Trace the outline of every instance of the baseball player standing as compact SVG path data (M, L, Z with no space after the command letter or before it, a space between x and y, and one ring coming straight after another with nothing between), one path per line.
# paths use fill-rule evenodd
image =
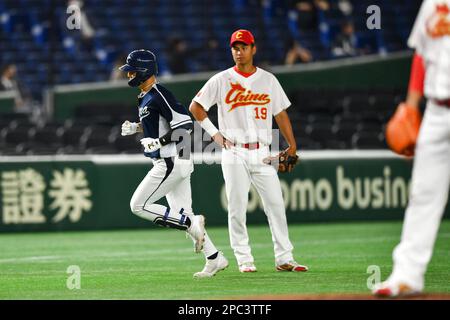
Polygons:
M194 277L200 278L213 276L228 266L228 261L216 248L206 233L204 226L205 221L203 215L194 215L192 211L190 176L193 171L193 162L191 157L187 158L179 156L184 151L180 144L179 137L175 139L177 135L188 139L193 127L193 123L185 107L176 100L172 93L158 83L156 79L157 69L156 56L150 51L141 49L131 52L128 56L125 64L118 69L126 72L129 79L128 84L132 87L139 87L141 91L138 97L140 123L134 123L126 120L122 125L122 135L129 135L139 132L143 132L144 136L140 143L144 146L144 155L151 158L153 167L139 185L133 195L130 204L133 213L158 225L187 231L194 241L195 253L203 250L206 260L205 268L200 272L195 273ZM170 208L154 203L165 196Z
M411 192L408 206L406 210L400 244L395 249L393 253L393 271L386 281L376 286L373 291L375 295L387 297L395 297L421 293L424 288L424 278L427 267L432 255L434 244L448 197L450 181L450 0L425 0L422 4L407 45L415 49L407 98L404 106L417 113L420 99L424 95L427 100L426 110L420 128L418 135L413 166Z
M246 224L246 215L249 189L251 183L255 186L262 200L271 231L274 248L276 269L280 271L308 271L307 267L299 264L294 260L292 252L293 247L289 239L284 203L279 180L275 168L263 163L263 159L270 155L269 147L272 139L272 115L289 145L287 152L292 155L296 155L296 144L289 118L285 110L290 106L290 102L274 75L253 65L253 57L256 52L254 37L249 30L237 30L232 34L230 42L231 52L236 65L211 77L190 104L190 110L194 117L211 137L222 147L222 169L228 202L228 218L230 241L241 272L255 272L256 269L250 247ZM219 131L207 117L207 112L216 103L218 107Z

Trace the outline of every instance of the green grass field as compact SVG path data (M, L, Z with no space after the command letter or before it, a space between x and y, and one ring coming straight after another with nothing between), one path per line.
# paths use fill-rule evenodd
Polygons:
M290 236L295 248L295 259L311 267L308 273L284 273L275 271L271 238L268 225L254 226L248 228L258 273L242 274L238 272L236 262L229 246L227 228L209 228L208 233L231 262L229 268L210 279L193 280L193 273L202 269L204 262L202 255L193 254L191 239L185 239L185 233L174 230L152 228L148 230L86 232L0 234L0 299L201 299L244 298L248 296L281 294L367 293L368 265L378 265L381 270L381 279L386 278L391 270L391 253L400 238L401 222L371 223L323 224L290 225ZM428 270L426 281L426 292L450 293L450 221L444 221L441 226L433 257ZM69 265L78 265L81 271L81 289L69 290L65 284L70 275L66 272Z

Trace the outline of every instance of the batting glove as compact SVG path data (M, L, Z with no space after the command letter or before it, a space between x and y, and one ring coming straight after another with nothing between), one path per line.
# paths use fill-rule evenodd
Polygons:
M159 140L159 139L148 138L144 138L140 140L142 145L144 146L144 152L149 153L149 152L153 152L161 148L161 144Z
M122 125L121 130L121 135L124 136L135 134L137 132L138 124L138 123L128 121L127 119Z

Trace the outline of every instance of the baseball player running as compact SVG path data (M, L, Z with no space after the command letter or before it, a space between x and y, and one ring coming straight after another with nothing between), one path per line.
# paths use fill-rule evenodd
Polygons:
M190 110L195 118L206 131L222 147L222 169L228 203L228 218L230 241L241 272L256 272L256 268L249 244L246 222L246 213L250 183L255 186L262 200L272 235L274 247L276 271L308 271L307 267L299 264L294 260L292 252L293 247L289 239L284 203L276 169L270 165L263 163L263 159L270 155L269 147L272 139L272 115L289 145L288 154L296 156L296 143L288 116L285 110L290 106L290 102L276 78L272 74L253 65L253 57L256 52L254 37L249 30L238 30L232 34L230 42L231 52L236 65L210 78L190 104ZM207 113L215 103L218 108L219 131L207 117Z
M396 247L393 253L393 271L386 281L376 286L374 290L375 295L386 297L395 297L421 293L424 288L424 276L433 251L434 244L440 223L448 197L450 180L450 0L427 0L423 2L408 42L408 46L415 49L407 98L406 103L400 106L397 112L401 115L401 107L413 114L418 112L419 101L423 95L427 98L427 105L417 138L412 175L411 193L405 215L400 244ZM410 123L397 136L410 130L416 122L412 116ZM387 140L397 138L386 131Z
M156 81L157 69L156 56L150 51L141 49L132 52L127 56L126 64L118 68L126 73L129 79L128 84L132 87L138 87L141 91L138 97L140 123L125 121L122 125L122 135L129 135L142 131L145 137L140 141L144 148L144 155L151 158L153 167L139 185L133 195L130 204L133 213L158 225L183 230L189 234L193 240L196 254L203 250L206 260L204 270L193 275L197 278L211 277L228 266L228 261L216 248L208 236L204 228L205 220L203 215L194 215L191 208L192 202L191 195L190 176L193 171L193 159L180 156L183 151L183 147L176 149L181 145L180 139L172 140L176 131L179 136L189 139L189 135L193 128L193 124L185 107L181 105L169 91ZM170 208L154 203L165 196Z

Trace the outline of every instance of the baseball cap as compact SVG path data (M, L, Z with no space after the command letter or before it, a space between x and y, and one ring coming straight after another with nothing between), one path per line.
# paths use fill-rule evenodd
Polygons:
M235 42L242 42L248 45L252 44L255 42L254 37L250 31L243 29L239 29L232 34L230 41L230 48L234 43Z

